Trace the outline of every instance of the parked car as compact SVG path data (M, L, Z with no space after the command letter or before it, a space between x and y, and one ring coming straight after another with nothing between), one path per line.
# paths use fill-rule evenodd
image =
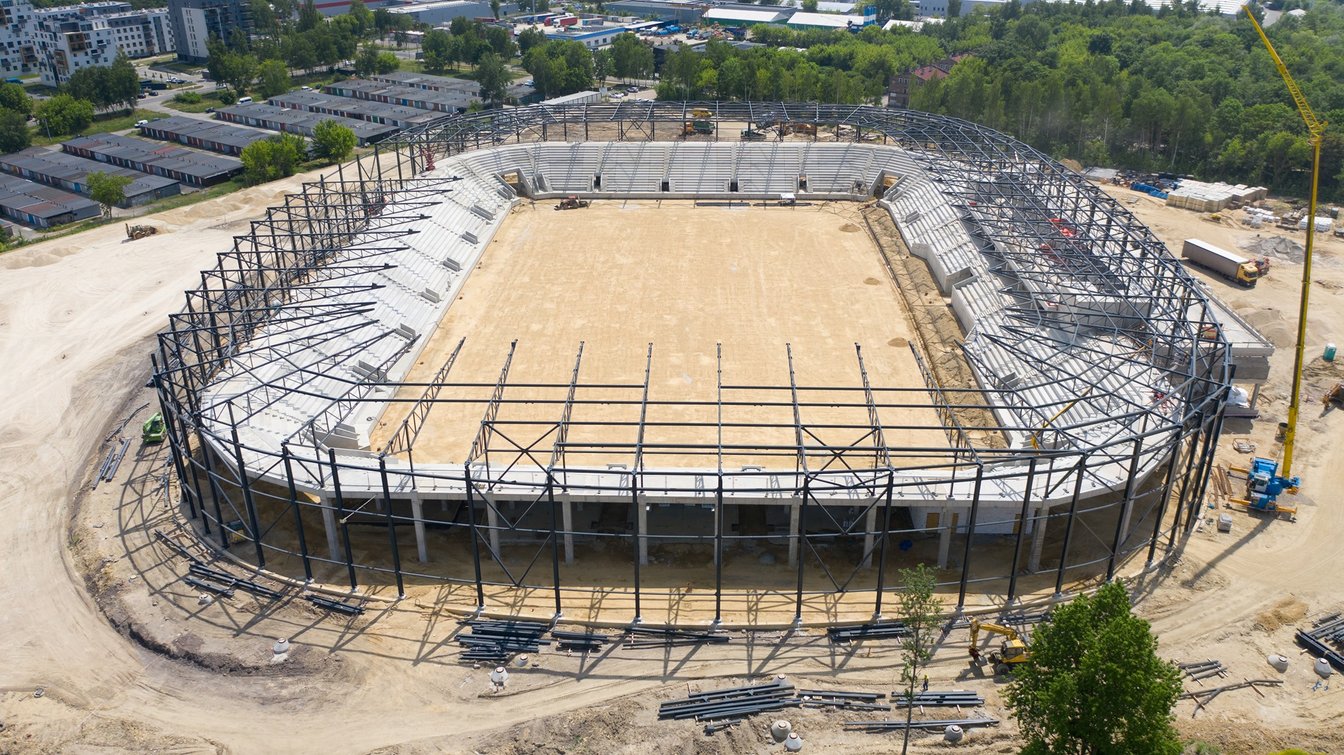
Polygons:
M625 97L625 93L619 91L609 92L609 97L613 99L620 99Z
M148 125L149 121L144 119L142 119L137 121L134 125L138 128Z

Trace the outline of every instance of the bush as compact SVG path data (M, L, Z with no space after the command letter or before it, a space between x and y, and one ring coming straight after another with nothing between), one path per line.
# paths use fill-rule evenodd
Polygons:
M27 148L31 142L31 135L27 123L27 118L24 114L10 110L0 108L0 153L6 153L15 152Z
M201 103L203 99L201 95L197 92L191 91L183 91L176 94L173 99L178 103L191 105Z
M231 105L237 102L238 94L234 91L230 89L221 89L215 93L215 97L224 105Z
M53 136L80 133L92 123L94 114L93 104L85 100L77 99L68 94L61 93L37 104L35 108L35 115L44 129Z

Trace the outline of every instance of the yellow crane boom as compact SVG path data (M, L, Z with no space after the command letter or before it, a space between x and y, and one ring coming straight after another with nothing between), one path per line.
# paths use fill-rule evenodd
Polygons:
M1291 396L1284 439L1282 476L1290 479L1300 401L1301 385L1315 229L1315 223L1322 138L1326 125L1316 117L1305 97L1255 17L1249 3L1243 7L1282 78L1308 130L1313 150L1313 164L1306 233L1306 240L1301 287L1298 326Z

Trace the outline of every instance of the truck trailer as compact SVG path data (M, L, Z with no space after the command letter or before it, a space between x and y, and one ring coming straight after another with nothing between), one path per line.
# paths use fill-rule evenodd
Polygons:
M1182 258L1247 288L1254 287L1267 270L1268 266L1267 260L1254 260L1246 258L1197 239L1188 239L1183 242Z

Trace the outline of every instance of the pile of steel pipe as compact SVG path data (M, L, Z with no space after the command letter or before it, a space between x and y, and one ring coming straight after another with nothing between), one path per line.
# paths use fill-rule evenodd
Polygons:
M888 639L906 637L910 631L902 622L895 621L877 622L853 626L839 626L827 628L828 636L832 643L839 644L872 639Z
M363 606L347 603L333 599L317 595L310 595L305 598L315 606L330 611L341 613L352 616L356 616L361 615L364 611Z
M551 630L551 636L556 642L557 650L568 652L580 652L584 653L601 651L603 645L611 641L608 635L589 632L574 632Z
M701 632L668 628L641 627L637 626L627 630L632 637L625 641L624 646L629 649L656 649L707 644L727 644L730 640L729 635L710 631Z
M1263 698L1264 694L1259 691L1258 686L1281 686L1284 681L1276 679L1264 679L1252 680L1248 679L1240 683L1236 683L1213 688L1184 692L1180 695L1180 699L1193 699L1197 707L1192 713L1192 717L1205 707L1216 697L1223 692L1246 688L1250 688Z
M548 623L519 620L500 621L478 620L468 620L461 623L470 628L470 633L460 635L455 639L465 649L461 656L462 660L479 661L506 661L511 655L521 653L539 653L541 645L551 645L550 641L539 639L551 628Z
M216 584L189 574L182 577L183 581L190 585L216 594L226 598L232 598L235 594L233 589L229 587Z
M1344 617L1337 613L1315 621L1311 630L1297 630L1296 641L1314 656L1325 659L1337 672L1344 673L1344 654L1339 651L1344 648Z
M881 711L891 710L889 705L879 702L885 696L880 693L874 693L832 690L805 689L797 691L797 695L801 698L803 707L835 707L850 710Z
M1006 626L1023 626L1048 622L1052 616L1050 611L1032 613L1022 612L1001 614L994 622ZM970 617L962 616L948 622L948 629L959 629L970 628Z
M237 577L226 572L209 567L201 563L192 561L189 566L189 571L195 576L215 581L226 587L234 587L243 589L253 594L274 599L278 599L282 597L280 592L263 586L253 581Z
M122 439L119 445L112 447L104 458L99 468L91 489L96 489L100 481L112 481L131 443L131 439Z
M848 721L843 723L846 729L873 732L877 732L910 729L929 729L933 730L944 729L948 726L955 725L964 729L974 727L998 725L999 720L987 717L978 718L939 720L918 720L912 721L908 724L903 720L895 721L891 720L873 721Z
M1210 659L1205 661L1181 663L1177 664L1178 668L1192 681L1198 681L1215 676L1225 677L1227 670L1221 661Z
M796 694L794 686L778 676L774 681L766 684L693 693L685 699L661 703L659 710L658 719L709 721L739 720L754 714L799 706L802 701Z
M916 692L913 698L907 698L906 693L902 691L893 692L891 696L892 701L896 708L917 707L976 707L984 704L984 700L977 692L960 690L946 691L929 691Z

